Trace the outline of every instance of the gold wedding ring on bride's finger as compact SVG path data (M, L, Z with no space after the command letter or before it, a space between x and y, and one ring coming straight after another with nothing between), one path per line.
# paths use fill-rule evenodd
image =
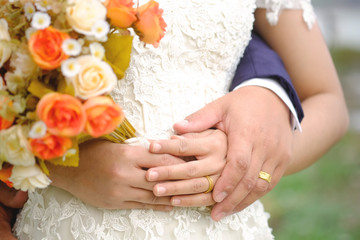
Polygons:
M272 178L270 174L263 171L260 171L259 174L259 178L264 180L268 182L269 183L271 182L271 178Z
M207 175L207 176L204 177L208 180L209 185L208 189L203 193L208 193L212 191L214 187L214 183L212 178L211 177Z

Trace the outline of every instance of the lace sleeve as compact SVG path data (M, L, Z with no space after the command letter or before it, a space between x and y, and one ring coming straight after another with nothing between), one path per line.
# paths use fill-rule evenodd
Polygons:
M267 9L267 13L266 15L268 20L271 25L275 25L277 23L282 10L285 9L302 9L303 11L303 18L309 29L311 29L316 19L312 4L311 5L311 0L256 0L256 4L258 8L265 8Z

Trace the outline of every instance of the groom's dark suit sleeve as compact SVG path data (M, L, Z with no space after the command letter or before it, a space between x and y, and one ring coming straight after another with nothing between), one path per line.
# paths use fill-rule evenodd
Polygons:
M259 35L253 32L251 41L245 50L244 55L240 62L238 66L234 77L230 87L230 91L231 91L244 81L254 78L270 78L276 80L284 89L287 93L295 108L300 122L303 119L304 115L300 100L294 88L289 75L288 74L281 59L276 52L271 49Z

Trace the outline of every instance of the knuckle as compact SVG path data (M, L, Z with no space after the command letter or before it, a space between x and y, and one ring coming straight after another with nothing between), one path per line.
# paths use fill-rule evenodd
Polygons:
M162 154L160 157L160 162L162 166L167 166L172 164L172 158L167 154Z
M116 165L114 166L113 167L113 168L108 169L108 173L107 175L110 179L110 181L115 181L123 179L126 179L127 177L126 173L122 170L122 168Z
M172 190L171 191L171 194L174 195L176 195L180 193L180 189L178 185L179 184L173 184L172 186L167 188L168 189Z
M187 177L191 178L197 176L198 172L199 174L199 169L196 165L188 163L190 164L187 167L186 171Z
M254 188L256 181L255 179L248 177L244 177L244 179L242 180L244 188L248 191L250 191Z
M255 192L261 195L265 194L267 192L269 185L268 187L268 183L264 182L266 183L257 183L254 190Z
M194 180L194 185L193 183L192 188L193 192L197 193L198 192L203 192L205 187L205 185L201 179L198 179Z
M187 143L186 139L179 139L179 143L178 152L179 154L183 154L187 152L189 148L188 141Z
M151 203L156 204L158 201L158 197L154 195L152 195L150 202Z
M118 156L121 156L123 158L127 158L132 156L133 154L132 148L128 147L120 147L116 149Z
M236 184L232 182L229 183L224 186L224 191L228 193L232 192L235 188Z
M227 212L228 211L233 211L234 207L235 209L236 207L239 203L239 201L235 199L231 199L233 200L229 201L228 208Z
M208 194L203 194L200 199L200 204L201 206L205 206L212 205L213 201L210 193Z
M173 172L171 167L165 167L164 171L163 176L165 179L171 178Z
M240 172L246 172L248 170L249 166L249 165L248 161L247 161L242 158L243 159L235 159L232 161L234 166L234 169Z

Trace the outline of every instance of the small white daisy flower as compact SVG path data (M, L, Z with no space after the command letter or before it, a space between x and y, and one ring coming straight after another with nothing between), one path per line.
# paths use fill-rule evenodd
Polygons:
M31 22L31 26L36 29L43 29L47 28L50 24L51 23L51 19L49 15L47 13L37 12L35 13L34 14Z
M43 12L45 12L49 10L50 9L51 9L50 1L48 0L36 0L36 1L35 5L37 9Z
M28 20L30 20L34 14L36 10L34 6L31 2L26 2L24 5L24 9L25 15Z
M98 20L100 21L96 21L92 28L92 33L95 37L97 39L101 39L109 33L110 27L109 23L104 20Z
M80 65L77 60L78 59L72 58L70 58L62 62L61 67L62 74L66 77L73 77L77 75L79 73L80 69Z
M90 47L90 51L91 55L99 59L103 59L103 58L105 54L105 50L104 48L100 43L94 42L95 43L91 43L89 47Z
M64 154L62 160L63 161L67 160L66 159L66 158L71 157L77 153L77 150L73 148L72 149L68 149Z
M69 56L76 56L80 54L81 50L81 46L79 42L77 40L73 39L70 38L63 41L62 48L65 54Z
M101 38L97 39L99 42L106 42L108 40L108 36L106 35Z
M40 138L41 138L46 135L47 128L46 124L42 121L37 121L32 127L29 133L29 137L33 139Z

